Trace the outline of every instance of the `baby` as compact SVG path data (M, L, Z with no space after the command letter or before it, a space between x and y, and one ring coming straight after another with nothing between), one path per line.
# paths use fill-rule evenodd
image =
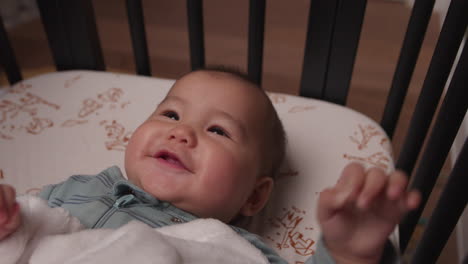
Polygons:
M214 218L230 224L243 217L254 216L264 207L273 188L274 180L284 155L285 136L281 123L271 102L264 91L241 74L228 70L217 69L196 71L185 75L174 84L165 98L147 120L136 129L130 140L125 153L126 181L117 167L112 167L95 176L73 176L63 183L45 187L39 195L48 201L49 206L65 208L88 228L117 228L133 220L139 220L154 228L191 221L198 218ZM320 196L317 215L323 234L318 244L316 253L305 263L361 263L378 263L387 261L386 256L396 256L387 245L387 238L405 213L417 207L420 199L418 192L406 192L407 180L403 173L397 172L387 175L379 169L374 168L366 171L359 164L350 164L343 171L341 178L334 187L323 191ZM0 184L0 241L17 230L21 222L19 206L15 199L15 190L10 186ZM286 263L258 237L238 227L231 227L261 251L271 263Z

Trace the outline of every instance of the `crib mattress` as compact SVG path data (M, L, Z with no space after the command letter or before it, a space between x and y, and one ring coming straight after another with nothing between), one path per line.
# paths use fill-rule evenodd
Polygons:
M21 82L8 89L0 98L0 181L14 185L20 194L37 193L43 185L59 182L75 174L94 174L113 165L123 166L124 151L133 130L149 116L168 91L174 80L95 71L67 71L41 75ZM323 101L277 93L268 93L284 125L288 142L286 158L276 183L273 195L266 209L252 221L251 229L261 235L268 244L290 263L302 262L313 253L320 230L315 218L316 204L320 191L336 182L344 166L353 160L368 166L376 166L388 171L394 170L390 141L378 124L369 118L348 108Z

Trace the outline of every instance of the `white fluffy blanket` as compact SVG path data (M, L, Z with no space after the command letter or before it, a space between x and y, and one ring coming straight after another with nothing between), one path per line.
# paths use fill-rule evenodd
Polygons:
M50 208L41 199L31 196L23 196L18 199L21 205L21 210L23 221L19 230L0 243L1 264L20 263L45 263L49 264L64 263L187 263L269 263L261 252L223 223L217 220L210 219L198 220L187 223L155 229L137 221L133 221L118 229L105 229L85 230L76 218L72 217L62 208Z

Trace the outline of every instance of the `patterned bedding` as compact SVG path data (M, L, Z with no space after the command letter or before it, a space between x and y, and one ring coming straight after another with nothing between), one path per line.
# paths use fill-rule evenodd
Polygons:
M123 167L123 154L132 131L151 113L175 81L171 80L106 72L82 71L68 71L40 75L16 84L0 97L0 181L14 185L21 194L34 194L44 185L60 181L74 174L94 174L112 165ZM288 140L287 155L270 204L251 224L251 229L263 236L266 242L291 263L300 263L313 253L320 232L314 216L316 201L321 190L335 183L343 167L350 161L358 161L367 166L377 166L389 171L394 168L389 139L377 123L363 115L348 108L317 100L277 93L268 93L285 126Z

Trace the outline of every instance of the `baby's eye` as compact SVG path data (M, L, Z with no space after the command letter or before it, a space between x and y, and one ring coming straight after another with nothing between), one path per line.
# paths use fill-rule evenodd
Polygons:
M222 136L229 138L230 138L229 134L222 128L218 126L213 126L209 128L208 127L208 131L216 134Z
M162 113L162 115L169 118L177 121L179 120L179 116L176 112L172 111L166 111Z

